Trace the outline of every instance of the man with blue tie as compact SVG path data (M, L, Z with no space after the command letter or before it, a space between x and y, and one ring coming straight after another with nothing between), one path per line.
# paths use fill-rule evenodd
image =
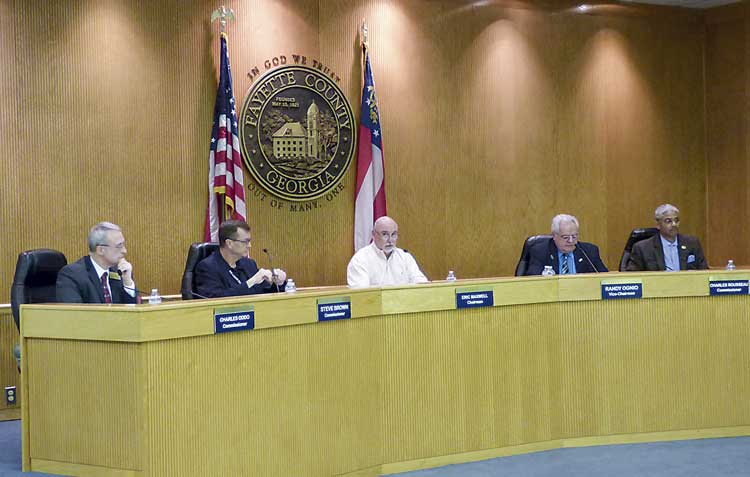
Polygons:
M578 241L579 223L576 217L566 214L559 214L552 219L552 239L537 241L529 250L529 263L525 275L540 275L546 266L551 266L555 273L563 275L582 273L591 273L608 272L607 268L601 260L598 247L594 244Z
M643 240L634 244L626 267L626 271L673 271L709 269L698 237L679 234L680 219L678 208L670 204L662 204L655 209L655 220L659 233L648 239Z

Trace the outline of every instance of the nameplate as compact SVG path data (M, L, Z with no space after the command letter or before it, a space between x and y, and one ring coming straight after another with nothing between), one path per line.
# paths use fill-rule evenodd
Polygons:
M643 286L641 280L615 281L606 280L601 282L601 297L603 300L608 299L638 299L642 298Z
M254 329L254 308L251 306L245 306L238 308L219 308L214 310L214 334L228 332L251 330Z
M490 307L494 305L494 299L493 290L481 289L456 289L456 309L480 307Z
M709 292L711 296L726 295L746 295L749 293L750 285L750 280L709 280Z
M320 322L351 318L351 302L349 297L337 297L333 298L317 299L318 321Z

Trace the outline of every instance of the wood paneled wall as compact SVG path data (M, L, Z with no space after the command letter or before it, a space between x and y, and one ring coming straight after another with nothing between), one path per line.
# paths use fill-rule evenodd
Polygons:
M708 172L708 232L712 247L712 257L715 263L722 264L731 258L737 263L750 264L750 225L748 221L750 214L750 128L750 3L744 2L711 11L707 17L706 36L706 116Z
M9 290L17 252L36 247L58 248L72 260L86 253L85 236L89 226L103 219L122 225L139 287L177 293L188 244L202 239L207 188L207 156L217 78L218 26L209 24L210 12L222 3L234 8L238 20L229 26L230 55L237 101L241 102L252 83L246 72L279 55L303 54L320 61L341 76L340 85L357 112L360 99L361 68L357 34L363 17L369 25L372 58L383 123L388 208L401 226L401 245L413 251L431 278L442 278L450 267L461 277L512 275L525 236L548 231L551 217L558 212L574 213L582 222L581 238L599 244L606 263L614 270L630 229L650 224L654 207L667 200L683 208L683 231L707 237L704 85L705 15L671 9L637 9L598 5L586 15L540 2L536 8L522 3L401 0L100 1L0 0L0 146L3 168L0 215L5 233L0 265L0 288ZM346 264L352 252L354 167L350 168L339 196L321 199L307 212L291 212L287 203L253 194L258 187L247 172L249 222L253 225L254 251L269 247L275 259L302 286L344 284ZM711 235L709 257L739 256L735 242L722 242Z

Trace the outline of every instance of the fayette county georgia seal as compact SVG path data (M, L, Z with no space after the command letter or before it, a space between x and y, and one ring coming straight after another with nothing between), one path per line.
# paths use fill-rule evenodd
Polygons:
M308 201L322 196L341 179L351 163L355 148L354 118L351 107L340 89L331 79L315 69L301 66L290 65L272 71L263 76L247 94L241 111L240 126L241 152L247 167L258 182L272 194L291 201Z

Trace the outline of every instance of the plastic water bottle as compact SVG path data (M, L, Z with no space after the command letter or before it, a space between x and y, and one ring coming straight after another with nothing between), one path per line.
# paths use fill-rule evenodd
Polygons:
M735 265L733 260L731 258L726 265L726 270L732 271L730 270L736 270L736 265Z
M150 305L154 305L161 304L162 302L162 298L156 288L153 288L149 297L148 302Z
M446 281L456 281L456 277L453 270L449 270L447 277L446 276Z
M297 291L295 283L293 279L289 278L288 277L285 287L284 291L287 293L294 293Z
M553 267L548 265L549 266L545 266L541 274L543 276L551 276L555 275L555 270L554 272Z

